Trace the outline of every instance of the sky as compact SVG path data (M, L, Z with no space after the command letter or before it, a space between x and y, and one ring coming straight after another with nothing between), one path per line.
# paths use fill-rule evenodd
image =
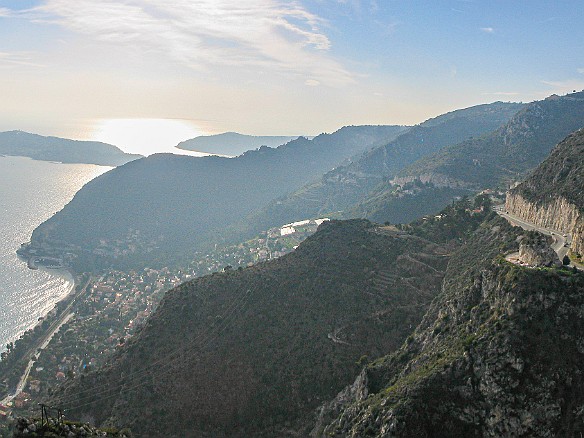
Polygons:
M584 8L581 0L294 0L0 0L0 131L18 129L39 134L106 141L130 152L148 153L168 149L180 141L200 135L232 131L256 135L314 135L335 130L345 125L376 124L414 124L451 110L499 100L527 102L584 88Z

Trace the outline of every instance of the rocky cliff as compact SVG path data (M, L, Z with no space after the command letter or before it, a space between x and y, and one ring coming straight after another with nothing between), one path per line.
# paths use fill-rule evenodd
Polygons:
M584 179L584 130L579 130L568 137L554 148L548 159L541 164L527 180L508 193L505 207L508 212L540 226L571 234L572 238L571 249L575 254L584 254L584 190L582 186Z
M312 433L312 437L477 437L522 436L526 437L577 436L584 431L584 405L581 395L584 391L584 336L584 276L568 270L543 270L522 268L504 261L498 254L516 248L519 230L511 227L501 219L493 218L481 227L467 245L451 259L441 292L412 336L408 338L400 350L365 367L352 386L345 388L334 401L322 406Z
M552 249L544 235L536 234L537 238L530 238L532 237L522 239L519 246L519 260L524 263L530 266L541 267L558 267L562 266L562 262L560 261L556 252Z

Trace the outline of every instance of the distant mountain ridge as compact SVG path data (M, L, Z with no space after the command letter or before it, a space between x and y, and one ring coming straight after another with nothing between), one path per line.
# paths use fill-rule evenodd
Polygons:
M563 96L551 96L543 100L530 103L513 117L507 124L486 137L469 140L452 146L425 158L400 172L398 177L422 177L427 180L434 181L440 185L443 178L446 185L457 184L479 187L497 184L507 184L522 178L544 160L554 146L572 132L584 126L584 91Z
M141 155L125 153L115 146L101 142L73 140L55 137L48 137L21 131L0 132L0 154L14 156L24 156L43 161L56 161L66 163L76 163L93 164L107 166L118 166L142 157Z
M233 156L237 156L249 150L257 149L262 146L275 147L282 145L299 137L300 136L255 136L242 134L234 132L228 132L219 134L203 136L199 136L179 143L176 147L185 150L202 152L221 155Z
M333 214L343 218L360 217L362 211L354 212L354 206L361 202L373 193L374 189L393 177L402 169L422 158L450 145L491 132L507 122L520 110L524 108L524 104L496 102L454 111L428 120L407 130L392 141L372 148L353 160L328 172L321 177L282 198L275 200L240 224L240 228L251 227L250 234L272 226L310 217ZM449 192L444 203L440 203L438 210L448 203L452 197ZM407 222L416 217L409 216Z
M60 248L60 253L73 253L78 256L71 261L77 268L85 270L114 263L119 266L148 263L165 266L192 253L197 246L221 243L224 238L222 230L256 208L322 174L344 160L382 141L389 141L404 130L402 126L362 126L343 128L332 134L323 134L310 140L301 137L275 149L263 147L235 158L211 157L196 158L166 154L158 154L129 163L104 174L85 185L65 208L37 228L32 234L31 245L49 248Z
M553 147L568 135L584 126L584 92L560 96L551 96L544 100L530 103L517 113L504 125L488 134L452 145L426 156L401 170L392 180L378 186L368 196L353 207L347 217L365 217L376 221L407 222L422 215L436 212L456 196L473 194L483 189L497 187L505 189L515 181L522 179L545 159Z

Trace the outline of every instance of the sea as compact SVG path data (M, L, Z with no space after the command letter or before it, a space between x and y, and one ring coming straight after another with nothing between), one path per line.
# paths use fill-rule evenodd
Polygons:
M47 314L57 302L66 296L74 286L73 276L65 270L29 270L26 262L18 258L16 251L22 243L29 241L33 230L69 202L80 188L89 181L110 169L110 167L82 164L66 164L33 160L28 158L0 156L0 351L5 351L7 343L14 341L27 329L34 327L40 318Z

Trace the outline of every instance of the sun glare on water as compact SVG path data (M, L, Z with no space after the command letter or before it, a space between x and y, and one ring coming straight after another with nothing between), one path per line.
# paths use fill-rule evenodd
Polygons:
M162 152L169 152L177 154L194 155L198 156L202 154L186 152L174 147L180 142L204 134L201 129L189 121L172 119L155 119L137 118L135 119L102 119L95 122L92 129L91 140L99 141L115 145L126 152L147 155Z

